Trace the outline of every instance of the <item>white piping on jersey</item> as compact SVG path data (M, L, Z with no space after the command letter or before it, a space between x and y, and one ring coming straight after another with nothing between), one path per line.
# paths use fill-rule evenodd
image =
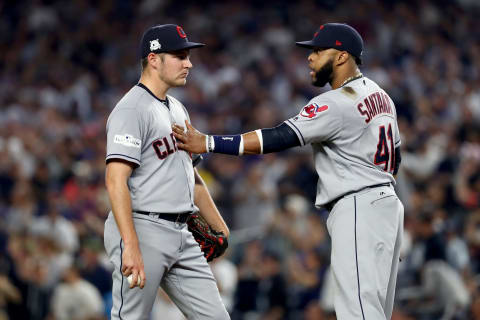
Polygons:
M263 154L263 135L260 129L259 129L255 130L255 131L259 140L260 146L260 154Z

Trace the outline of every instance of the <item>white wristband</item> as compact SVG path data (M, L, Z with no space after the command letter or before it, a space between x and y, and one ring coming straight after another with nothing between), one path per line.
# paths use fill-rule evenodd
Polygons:
M259 140L260 146L260 154L263 154L263 136L261 130L262 129L259 129L255 130L255 131Z
M205 135L206 145L206 153L209 153L210 152L209 147L209 140L210 136L209 135Z
M241 138L239 146L239 156L243 155L244 151L244 142L243 135L240 135Z
M215 140L213 136L209 136L210 148L210 152L214 152L215 148Z
M213 136L207 135L206 136L206 152L209 153L214 151L215 149L215 141Z

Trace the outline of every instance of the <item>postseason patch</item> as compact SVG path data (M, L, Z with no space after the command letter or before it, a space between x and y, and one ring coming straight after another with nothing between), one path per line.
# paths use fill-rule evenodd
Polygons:
M311 119L315 117L322 112L323 112L329 109L328 105L324 105L320 106L317 104L315 102L304 107L302 111L300 112L300 116L305 117Z
M134 138L133 136L128 134L122 135L117 134L117 135L114 136L114 143L121 144L128 147L140 148L141 144L141 140L139 139Z

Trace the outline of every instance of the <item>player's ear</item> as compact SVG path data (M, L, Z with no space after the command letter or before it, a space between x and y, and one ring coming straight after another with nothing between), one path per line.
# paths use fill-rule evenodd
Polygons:
M157 69L158 67L158 63L160 59L159 58L158 54L152 53L152 52L148 54L147 58L149 63L153 69Z
M345 63L349 60L351 56L350 55L347 51L338 51L335 59L336 65L341 65Z

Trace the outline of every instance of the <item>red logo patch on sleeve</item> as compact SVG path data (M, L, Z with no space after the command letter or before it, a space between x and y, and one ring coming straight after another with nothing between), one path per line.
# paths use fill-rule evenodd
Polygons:
M303 117L310 118L310 119L315 117L316 116L320 113L325 111L329 109L328 105L319 106L315 102L304 107L300 114Z

